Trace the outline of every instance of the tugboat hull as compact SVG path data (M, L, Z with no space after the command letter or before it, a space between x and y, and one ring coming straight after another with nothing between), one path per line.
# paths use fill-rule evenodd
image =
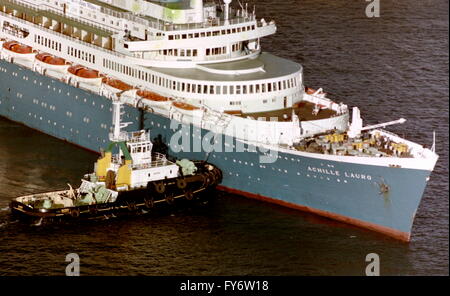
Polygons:
M201 172L192 176L181 177L152 182L148 182L147 186L142 188L125 191L119 191L116 199L112 202L98 203L94 203L86 205L70 206L62 206L46 208L40 205L43 200L57 196L67 198L70 194L70 190L44 193L42 194L19 197L12 200L10 206L12 214L22 218L26 218L40 222L51 222L65 220L69 220L90 219L121 216L138 214L147 211L164 208L168 206L183 205L191 203L208 201L214 196L211 191L222 181L222 172L217 168L208 164L204 163L204 166L210 166L210 170Z

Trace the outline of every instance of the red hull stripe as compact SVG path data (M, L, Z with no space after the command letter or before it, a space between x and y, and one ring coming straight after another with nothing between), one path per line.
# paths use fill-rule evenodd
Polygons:
M234 189L219 185L216 189L223 191L239 195L258 200L272 203L280 205L286 207L312 213L335 220L367 229L378 232L402 241L409 242L410 240L410 233L404 232L387 227L364 221L330 212L309 207L291 203L264 196L258 194L250 193Z

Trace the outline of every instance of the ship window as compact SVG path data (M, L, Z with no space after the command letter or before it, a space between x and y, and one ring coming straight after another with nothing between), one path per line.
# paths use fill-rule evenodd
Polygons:
M194 34L195 38L199 38L200 34L199 36L199 33L196 33Z
M193 38L193 34L191 33L192 34L188 34L188 38L191 39Z
M216 86L216 94L220 95L221 93L221 87L220 86Z
M234 86L230 86L230 94L234 94Z
M224 85L223 88L223 94L227 94L228 90L228 86L226 85Z
M206 49L206 55L209 56L210 54L210 49L208 49L210 48Z
M238 85L236 87L236 94L241 94L241 87L242 86Z
M182 34L182 39L187 39L187 35L186 34Z
M210 85L209 89L209 93L212 94L214 94L214 86L212 85Z
M243 87L243 92L241 93L246 94L247 94L247 87L245 84Z
M270 92L272 91L272 85L273 84L269 83L267 85L267 91Z
M223 35L227 34L226 33L226 30L222 30L221 33Z
M200 33L201 37L205 37L205 32L202 32Z
M168 35L168 39L171 40L175 39L174 38L174 36L172 35Z
M201 85L198 85L197 88L197 93L201 94L202 93L201 90Z

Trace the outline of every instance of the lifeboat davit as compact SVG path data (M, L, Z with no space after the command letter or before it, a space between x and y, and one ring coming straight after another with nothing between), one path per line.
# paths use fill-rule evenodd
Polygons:
M87 83L88 84L100 85L102 82L102 77L97 70L95 70L85 67L81 65L73 65L68 68L68 77L71 81Z
M66 62L66 60L62 58L54 56L50 54L46 53L40 53L35 56L36 60L35 67L36 70L43 69L51 69L60 72L64 72L69 66L70 68L70 63Z
M31 60L34 59L35 53L32 47L22 44L16 41L6 41L8 42L3 42L2 47L3 51L8 55L12 57L16 57L23 58Z
M153 92L145 90L137 90L137 95L143 99L142 103L151 107L157 107L167 109L169 108L171 104L171 100L167 97L162 96Z
M174 107L180 112L187 115L192 115L194 111L199 110L200 110L200 108L187 103L181 102L172 102L173 107Z
M318 93L317 90L309 87L305 87L305 91L308 95L312 95L316 94L317 95L321 95L325 96L328 94L322 91L324 90L320 89Z

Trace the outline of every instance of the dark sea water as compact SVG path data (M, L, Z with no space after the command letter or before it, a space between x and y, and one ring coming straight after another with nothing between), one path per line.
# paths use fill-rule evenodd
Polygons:
M64 275L66 253L78 253L81 258L81 275L364 275L366 254L374 252L381 256L381 275L448 275L449 228L448 143L449 103L448 42L448 0L427 1L421 0L399 1L381 0L381 18L366 18L364 0L293 0L287 1L257 0L257 16L277 20L278 33L262 41L265 50L304 64L305 84L313 88L323 87L335 100L360 107L365 123L374 124L404 117L408 119L407 123L389 129L421 144L431 145L433 129L437 134L437 152L440 158L426 190L415 220L411 242L406 244L372 232L285 208L218 192L216 202L207 206L183 210L175 210L172 214L41 228L29 226L11 219L7 208L10 199L16 196L64 188L66 183L78 184L80 177L91 170L98 155L0 118L0 275Z

